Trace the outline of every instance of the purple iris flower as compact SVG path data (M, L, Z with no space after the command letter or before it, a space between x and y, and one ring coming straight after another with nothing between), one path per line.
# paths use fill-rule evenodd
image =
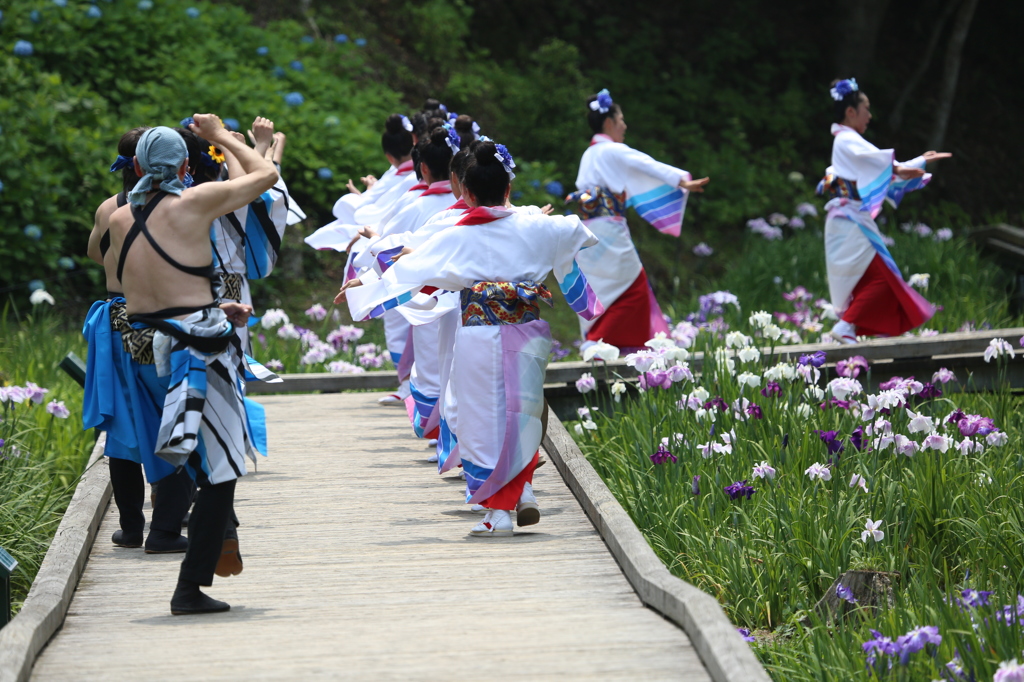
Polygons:
M897 639L898 654L901 665L906 665L910 655L922 650L928 645L933 645L937 646L941 644L942 638L936 626L921 626L910 631Z
M855 449L859 451L863 450L865 445L864 438L864 432L863 427L859 426L851 432L850 443Z
M947 423L954 424L958 424L960 420L964 419L967 415L959 408L951 414L947 420Z
M674 463L677 462L677 457L670 452L664 445L660 445L658 449L654 454L650 455L650 458L653 464L658 465L663 464L670 460Z
M728 406L724 399L719 396L716 396L704 404L704 408L709 410L715 408L719 409L719 411L724 412L728 411Z
M852 591L847 587L841 583L836 586L835 593L838 598L852 604L858 602Z
M810 365L814 367L819 368L825 364L826 360L826 353L823 351L817 351L809 355L801 355L798 360L798 364L803 365Z
M842 377L857 378L862 370L866 371L869 367L867 360L862 356L852 356L852 357L838 361L836 367L837 374Z
M904 378L897 376L893 376L889 381L880 383L878 388L881 390L891 390L895 388L904 382ZM906 381L914 381L914 376L909 376Z
M835 406L845 410L849 410L853 401L844 400L840 400L833 397L828 401L820 404L820 409L824 410L829 408L831 406Z
M700 486L699 488L700 475L694 475L692 479L691 489L694 496L700 496Z
M923 399L940 398L943 394L941 388L929 382L925 382L922 389L919 393L918 396Z
M646 390L657 387L658 388L667 389L671 387L672 383L670 375L666 370L654 369L640 375L639 380L640 387Z
M763 397L776 397L781 395L782 391L781 387L778 382L771 381L766 384L766 386L760 390Z
M751 403L746 409L746 413L755 419L759 420L765 418L762 409L756 404Z
M878 630L870 629L873 639L862 643L862 649L867 655L866 665L870 669L874 667L879 653L887 656L893 656L897 654L899 650L898 644L890 638L883 636Z
M785 432L782 442L782 449L786 449L788 445L789 441L789 434Z
M992 419L971 414L961 418L957 423L959 429L964 437L979 435L985 436L997 430Z
M726 493L734 500L746 496L747 500L757 491L751 486L747 485L747 480L735 482L732 484L723 488Z
M755 642L755 639L747 628L737 628L737 632L742 636L744 641L749 643L750 642Z
M837 432L833 430L829 431L815 430L815 432L826 446L830 455L834 455L840 453L844 450L844 446L841 440L837 438Z
M988 591L982 591L970 589L962 590L961 597L961 604L971 608L980 608L988 605L990 597L994 592Z

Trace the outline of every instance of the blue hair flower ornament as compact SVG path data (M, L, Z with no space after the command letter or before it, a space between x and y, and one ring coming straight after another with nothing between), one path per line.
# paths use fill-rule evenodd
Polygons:
M190 129L190 125L194 123L194 118L190 116L185 118L180 121L180 127L186 129Z
M400 115L401 119L402 127L408 132L412 132L414 129L413 125L407 115Z
M502 165L509 176L510 180L514 179L515 175L512 169L516 167L515 161L505 145L501 144L496 144L495 146L496 150L495 157Z
M120 155L118 155L114 163L110 167L110 172L114 172L133 165L133 157L127 157Z
M591 110L602 114L606 113L611 109L613 102L611 95L607 89L603 89L597 93L596 99L588 104Z
M461 138L455 130L454 126L449 123L443 125L443 127L447 132L446 143L454 154L459 153L461 146Z
M849 79L840 80L835 86L830 89L830 95L834 101L841 101L844 97L852 92L856 92L860 89L854 77Z

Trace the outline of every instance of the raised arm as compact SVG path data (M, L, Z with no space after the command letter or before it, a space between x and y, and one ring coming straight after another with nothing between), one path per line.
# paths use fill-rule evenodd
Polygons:
M105 202L98 207L94 217L94 225L89 236L87 251L87 257L103 266L103 259L100 247L100 243L103 233L107 230L106 222L103 218L103 211Z
M194 132L234 157L241 174L224 182L203 183L191 190L189 199L210 222L220 216L243 207L274 186L279 177L272 163L237 139L222 126L218 117L211 114L196 114L190 127ZM261 135L269 129L269 135L273 134L272 123L258 116L253 125L253 130L258 142Z

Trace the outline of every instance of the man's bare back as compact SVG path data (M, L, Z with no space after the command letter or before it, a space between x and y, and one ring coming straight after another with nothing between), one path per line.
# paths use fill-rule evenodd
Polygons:
M213 144L231 152L241 167L241 174L225 182L210 182L184 190L180 196L165 194L146 221L149 232L164 252L183 266L200 267L209 265L213 259L209 232L212 221L218 217L248 204L274 185L279 177L273 165L243 143L233 138L213 114L196 114L191 130ZM212 303L214 298L209 279L181 271L163 259L141 233L130 246L125 258L121 284L127 299L127 314L148 313L174 307L199 307ZM111 255L119 260L123 242L135 221L130 204L115 210L110 217ZM273 134L273 123L258 117L252 126L257 137ZM155 191L146 196L147 206L162 193ZM179 178L183 178L187 162L186 158L179 169Z

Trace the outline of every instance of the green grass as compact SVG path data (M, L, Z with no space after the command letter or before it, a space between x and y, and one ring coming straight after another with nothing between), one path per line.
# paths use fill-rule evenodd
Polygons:
M86 348L81 335L64 331L59 317L50 311L37 308L33 313L16 320L9 309L0 314L0 385L23 385L30 381L49 390L43 405L27 404L0 406L0 437L5 441L0 450L0 546L9 551L20 564L12 579L15 610L19 609L50 543L94 444L94 434L83 432L81 424L82 389L56 366L69 350L85 358ZM51 400L63 401L72 415L66 419L57 419L46 412L44 405Z

